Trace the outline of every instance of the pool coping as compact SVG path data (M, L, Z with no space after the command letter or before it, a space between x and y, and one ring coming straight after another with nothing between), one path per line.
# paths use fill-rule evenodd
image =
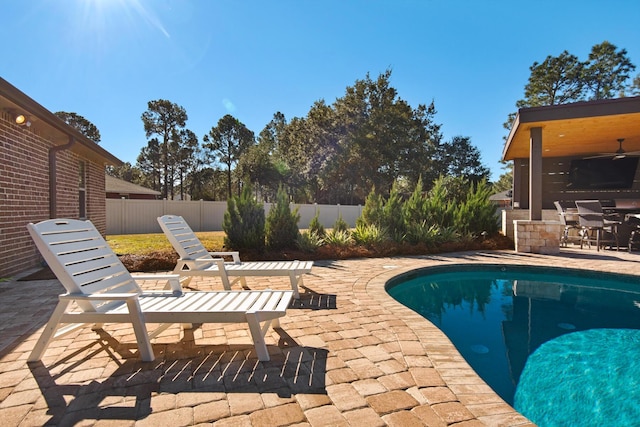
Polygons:
M568 266L541 266L538 257L523 257L515 260L501 259L501 263L481 261L462 257L453 259L449 258L436 260L426 258L423 266L397 267L390 265L386 271L369 280L363 285L364 291L397 317L404 320L413 331L435 369L440 375L445 384L455 395L460 403L466 407L481 421L491 425L509 425L528 424L532 422L501 398L476 372L467 362L444 332L427 319L394 299L387 291L386 284L400 276L419 271L427 271L431 268L456 265L505 265L550 268L569 268L586 272L593 271L604 273L622 274L640 277L640 274L634 274L607 269L596 262L585 267L576 265Z

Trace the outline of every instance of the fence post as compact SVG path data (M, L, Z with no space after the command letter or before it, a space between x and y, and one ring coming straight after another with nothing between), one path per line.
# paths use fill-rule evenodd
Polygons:
M199 202L199 222L200 226L199 230L202 231L204 230L204 206L203 199L200 199Z
M121 235L125 234L126 226L125 222L126 220L126 211L125 207L126 201L125 197L121 197L120 210L121 219L120 224L120 231L119 229Z

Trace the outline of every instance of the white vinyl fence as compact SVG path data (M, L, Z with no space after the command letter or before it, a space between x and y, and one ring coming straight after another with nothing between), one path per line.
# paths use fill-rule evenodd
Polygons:
M205 201L137 200L133 199L106 199L106 215L107 235L158 233L162 232L156 218L167 214L182 216L194 231L221 231L224 215L227 208L226 201L217 202ZM326 228L331 228L340 215L351 227L355 227L356 219L362 214L362 206L343 205L291 204L292 211L298 207L300 216L299 229L306 229L314 216L318 213L320 223ZM265 215L267 215L272 204L264 203Z

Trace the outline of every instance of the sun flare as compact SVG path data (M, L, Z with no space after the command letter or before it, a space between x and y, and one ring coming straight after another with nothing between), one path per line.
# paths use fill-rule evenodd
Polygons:
M155 3L146 5L144 1L138 0L79 0L82 5L81 9L81 24L91 30L106 34L112 31L121 31L127 28L131 31L138 30L141 23L162 33L165 37L170 38L170 35L164 26L160 19L151 6L155 7L162 3Z

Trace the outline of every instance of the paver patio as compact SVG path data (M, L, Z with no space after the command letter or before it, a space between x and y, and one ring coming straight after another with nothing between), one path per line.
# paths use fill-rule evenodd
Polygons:
M560 255L521 254L510 251L454 253L420 257L404 257L316 262L311 274L306 276L302 296L281 320L282 329L267 333L271 362L257 360L246 324L205 325L183 332L174 326L153 341L156 360L147 364L139 360L132 328L125 325L107 325L98 333L87 327L52 343L41 363L26 364L27 357L63 289L57 281L0 281L0 418L3 426L77 425L88 426L183 426L190 425L251 426L303 425L314 426L470 426L489 425L520 426L532 424L498 397L473 371L442 332L424 318L393 300L383 288L390 277L414 268L451 263L497 263L559 266L638 274L639 253L562 249ZM287 277L248 281L251 288L290 288ZM201 290L222 288L217 279L194 279L190 286ZM145 282L144 287L153 288L157 283Z

